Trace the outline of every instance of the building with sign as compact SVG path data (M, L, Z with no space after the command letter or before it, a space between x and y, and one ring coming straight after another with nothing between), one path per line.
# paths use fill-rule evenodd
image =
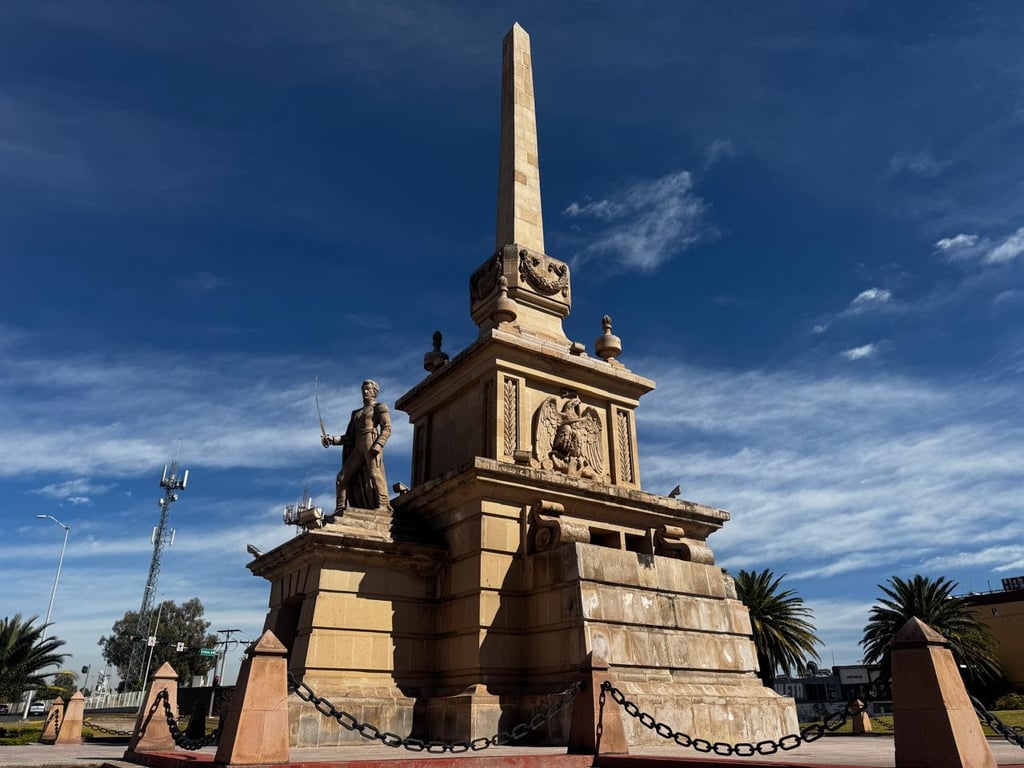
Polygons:
M880 668L876 665L837 665L802 677L777 677L774 684L775 690L782 695L792 697L796 701L798 717L801 722L806 722L824 719L827 715L840 710L852 699L857 698L868 701L868 714L875 716L892 714L892 701L888 699L871 699L867 694L867 687L880 678Z

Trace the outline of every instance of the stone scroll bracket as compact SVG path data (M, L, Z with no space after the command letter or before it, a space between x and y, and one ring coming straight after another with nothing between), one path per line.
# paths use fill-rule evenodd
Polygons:
M589 543L591 539L590 528L583 523L560 517L565 511L563 504L542 500L538 500L530 509L527 536L527 553L534 554L547 551L569 543Z
M714 565L714 554L705 542L686 537L684 529L676 526L661 526L653 530L654 552L657 555L674 558L707 565Z

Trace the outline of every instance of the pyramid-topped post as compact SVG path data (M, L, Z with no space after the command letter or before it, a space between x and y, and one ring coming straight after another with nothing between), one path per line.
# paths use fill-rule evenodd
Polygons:
M530 41L528 33L516 22L503 40L500 151L496 239L495 248L514 243L528 249L544 253L544 241L541 205L538 148Z

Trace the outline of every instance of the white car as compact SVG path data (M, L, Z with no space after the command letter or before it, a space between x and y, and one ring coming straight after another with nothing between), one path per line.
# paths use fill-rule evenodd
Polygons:
M30 704L28 714L31 715L45 715L47 709L45 705L40 701L35 701Z

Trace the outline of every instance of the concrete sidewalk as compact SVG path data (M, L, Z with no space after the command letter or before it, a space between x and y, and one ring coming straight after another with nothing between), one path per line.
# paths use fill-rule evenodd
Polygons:
M675 747L636 747L628 757L695 760L707 758L707 764L729 762L755 762L774 765L863 766L890 768L894 765L894 742L890 736L837 736L824 738L791 751L765 757L741 758L706 757L692 750ZM32 745L0 747L0 767L33 768L37 766L49 768L85 768L108 765L123 768L134 764L122 762L125 745L87 744L67 746ZM374 762L408 760L453 760L451 755L431 755L390 748L376 743L358 746L291 749L291 764L329 763L344 764L360 761ZM566 754L564 748L524 747L494 747L476 755L463 757L467 765L472 767L482 757L505 757L509 765L531 762L543 766L543 758ZM1024 750L1005 741L989 740L990 744L1000 766L1014 766L1024 768ZM208 762L216 750L213 746L195 753L177 750L183 758L201 753ZM629 765L630 761L619 758L614 761L622 766Z

